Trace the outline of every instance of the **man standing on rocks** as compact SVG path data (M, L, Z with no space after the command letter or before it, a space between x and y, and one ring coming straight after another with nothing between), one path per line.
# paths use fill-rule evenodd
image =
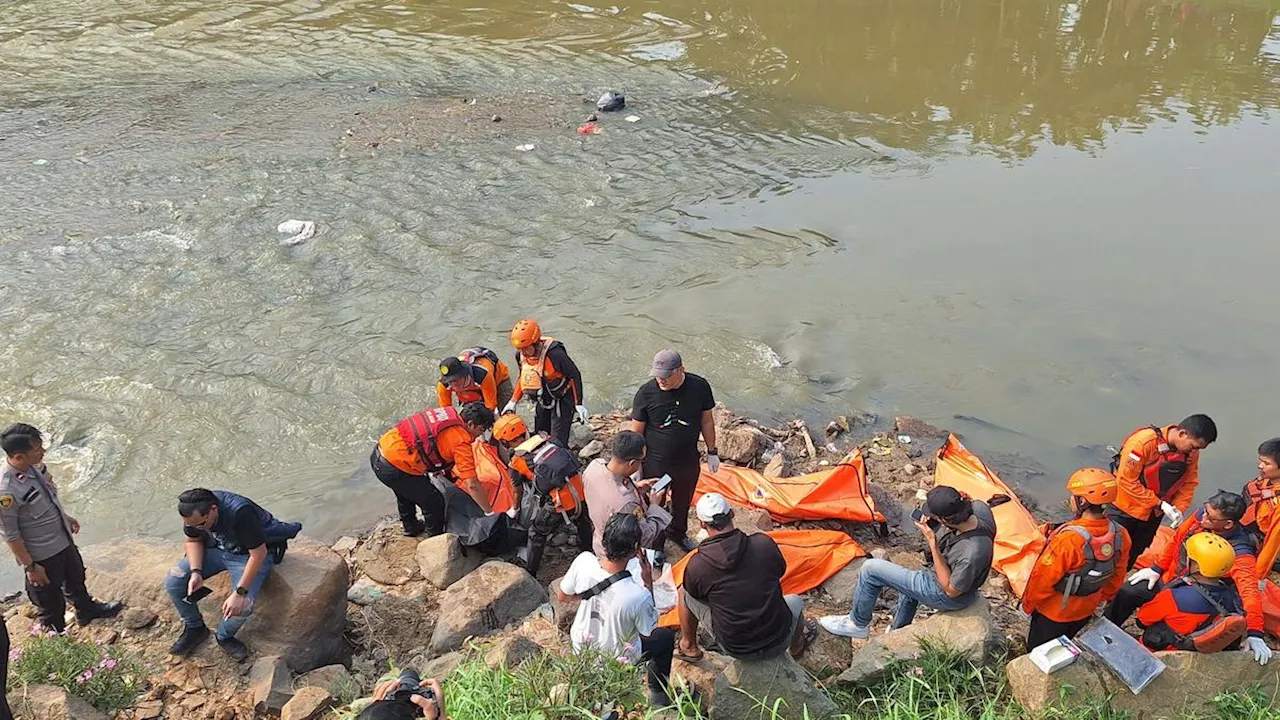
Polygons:
M280 521L256 503L235 493L197 488L183 492L178 499L178 511L183 520L185 537L184 556L166 578L165 589L184 625L182 634L169 650L173 655L186 656L210 635L198 606L197 592L204 588L204 580L225 571L231 575L233 589L222 605L222 619L216 631L217 643L235 660L242 661L248 657L248 648L235 637L251 615L254 603L268 574L283 553L283 545L301 531L301 524Z
M993 559L996 524L990 508L984 501L967 499L954 488L939 485L928 492L922 517L914 522L927 542L932 567L919 571L913 571L891 562L872 558L865 561L860 571L850 614L825 616L818 620L824 629L838 636L860 639L869 639L873 611L881 591L889 587L899 593L890 631L911 624L920 603L942 611L956 611L969 607L979 596L979 591L989 576Z
M82 558L72 538L80 529L80 522L66 514L43 469L44 447L41 432L31 425L17 424L0 433L0 444L8 458L0 478L0 530L19 565L24 568L28 598L39 609L39 622L45 627L60 633L66 630L65 612L67 599L72 600L78 624L85 625L95 619L114 617L123 608L120 602L100 603L91 597L85 585L86 573Z
M606 522L617 513L633 514L639 522L642 543L645 548L660 549L672 517L662 506L666 494L665 490L654 492L651 489L656 480L652 478L644 480L637 479L645 459L646 445L643 436L628 430L617 432L610 442L610 459L597 458L590 463L583 474L585 496L594 528L593 549L596 555L604 557L603 535Z
M651 370L652 378L637 391L633 401L631 430L644 436L648 453L644 465L644 477L656 479L668 473L672 479L669 490L672 521L667 531L668 538L688 552L697 546L687 535L688 515L701 471L697 441L700 433L706 444L708 469L713 475L718 471L720 462L717 451L715 423L712 411L715 403L711 387L705 378L685 372L680 354L673 349L664 349L655 355Z
M503 407L502 414L513 412L517 403L528 394L534 405L534 432L549 433L563 447L569 447L571 426L575 419L584 424L588 422L588 413L584 403L582 374L561 342L552 337L543 335L540 326L535 320L526 318L517 322L510 333L510 342L517 352L516 358L519 373L512 399Z

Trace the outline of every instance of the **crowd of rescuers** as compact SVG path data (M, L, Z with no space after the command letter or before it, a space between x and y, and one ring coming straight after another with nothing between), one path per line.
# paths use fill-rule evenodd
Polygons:
M394 492L405 535L441 534L456 505L466 503L472 519L507 522L527 539L516 560L536 575L549 535L566 522L576 530L580 552L556 589L557 596L581 600L571 632L572 644L647 664L649 701L655 706L669 705L668 679L673 656L697 663L703 655L698 632L702 628L716 651L744 660L803 654L821 628L841 637L868 639L881 590L898 592L889 630L911 624L920 604L941 611L958 611L975 602L992 569L997 526L990 504L945 486L934 487L911 519L927 543L925 569L912 570L884 560L868 559L861 567L849 613L805 621L803 599L782 591L785 559L768 534L748 535L734 527L734 510L721 494L705 492L692 509L707 539L695 544L685 526L700 473L699 437L705 443L708 471L718 473L712 390L706 380L685 370L679 353L669 349L656 353L649 378L635 394L629 427L610 438L607 455L582 468L568 446L569 423L586 419L580 372L559 341L543 335L534 320L521 320L512 330L517 379L491 350L474 347L441 362L438 392L442 406L411 415L381 436L370 459L375 476ZM1121 626L1133 616L1147 648L1212 652L1242 648L1264 665L1272 654L1265 641L1259 582L1268 572L1256 566L1260 542L1276 521L1280 487L1280 438L1267 440L1258 449L1258 476L1239 493L1220 491L1193 510L1200 453L1218 438L1216 426L1206 415L1193 415L1176 424L1138 429L1124 441L1109 470L1086 468L1073 472L1066 485L1073 519L1046 528L1047 541L1027 584L1021 606L1030 617L1028 649L1061 636L1074 637L1098 612ZM207 578L226 571L232 580L214 636L222 650L242 661L250 652L236 636L252 614L259 591L302 525L278 520L259 504L233 492L195 488L180 494L177 507L184 533L183 553L164 584L184 628L170 652L186 656L210 636L199 608ZM80 625L119 614L121 603L95 601L85 588L85 567L74 541L81 524L65 512L44 459L43 437L36 427L16 423L0 435L7 462L0 480L0 530L26 576L26 590L44 628L63 632L68 598ZM393 718L397 702L431 717L444 717L442 688L434 678L377 687L378 701L361 718ZM667 541L692 552L676 600L679 631L661 628L652 586ZM1166 518L1174 528L1172 541L1128 576ZM521 398L534 403L534 428L510 410Z

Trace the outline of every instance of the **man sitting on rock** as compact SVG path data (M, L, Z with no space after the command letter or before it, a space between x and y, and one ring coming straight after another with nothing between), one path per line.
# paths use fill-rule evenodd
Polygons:
M178 499L178 511L184 522L185 555L166 578L165 589L184 624L184 631L170 649L172 655L187 655L209 636L209 631L200 612L196 595L204 586L204 580L225 571L232 576L232 591L222 604L222 619L216 631L217 643L238 662L248 658L248 648L234 637L253 612L253 604L273 566L282 558L285 544L301 531L301 524L280 521L254 502L235 493L197 488L183 492Z
M637 480L647 453L645 438L638 433L623 429L610 440L610 459L597 458L590 463L583 473L584 490L594 528L593 549L597 555L604 556L603 529L606 522L616 513L635 514L640 526L643 547L661 549L664 537L673 517L662 507L666 494L666 490L651 492L655 479Z
M1229 541L1213 533L1201 532L1188 539L1185 546L1187 558L1187 573L1165 585L1156 596L1138 610L1137 623L1144 630L1142 641L1149 649L1212 652L1237 648L1248 630L1241 598L1232 583L1225 580L1237 558Z
M914 521L927 542L931 567L918 572L885 560L867 559L861 568L850 615L823 616L819 621L824 628L835 635L857 639L869 638L873 611L881 591L887 587L898 591L898 599L890 631L911 624L920 603L942 611L956 611L966 608L978 598L980 589L989 576L993 559L996 524L989 506L984 501L970 500L951 487L939 486L929 491L921 519Z
M780 581L786 570L785 560L773 539L763 533L748 536L734 527L732 510L726 499L718 493L706 493L696 503L696 513L702 527L709 534L686 564L678 603L681 634L678 655L684 660L695 661L704 655L698 646L697 634L699 626L708 627L713 639L723 653L740 660L758 660L776 657L788 649L793 657L800 657L817 631L803 622L804 601L799 595L783 595Z
M642 546L641 524L632 513L618 513L610 517L605 524L602 536L603 552L600 556L585 551L575 559L556 590L558 601L581 600L570 633L574 648L592 647L629 663L648 661L648 701L653 708L671 705L667 690L675 641L673 630L658 627L659 615L652 594L652 569Z

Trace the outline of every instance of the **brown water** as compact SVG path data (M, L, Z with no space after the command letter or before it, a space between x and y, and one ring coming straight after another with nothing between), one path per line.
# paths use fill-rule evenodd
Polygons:
M57 440L51 459L91 542L127 530L174 534L173 495L192 484L238 489L327 536L391 510L390 497L365 467L370 443L389 422L429 401L437 358L476 341L499 347L513 319L536 314L582 364L592 410L627 404L655 349L673 343L730 405L761 414L823 418L857 408L944 420L965 413L1018 432L955 421L980 452L1034 455L1050 488L1072 467L1101 458L1083 446L1118 442L1131 428L1203 410L1216 416L1224 437L1205 457L1206 482L1230 487L1250 478L1253 446L1280 431L1270 404L1277 356L1275 207L1280 187L1280 4L1254 2L1176 3L964 0L936 3L661 0L600 7L542 0L458 3L10 0L0 16L0 328L0 419L38 422ZM637 124L606 116L601 136L575 134L591 99L610 88L627 92ZM475 97L503 105L504 124L465 123L418 113ZM320 233L301 246L283 246L274 226L289 217L316 220ZM367 121L387 123L378 148L345 131Z

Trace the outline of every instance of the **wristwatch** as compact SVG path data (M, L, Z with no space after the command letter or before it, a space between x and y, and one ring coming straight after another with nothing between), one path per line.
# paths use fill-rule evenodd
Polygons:
M33 571L37 567L37 563L33 562L29 564L24 566L24 571L29 573Z
M235 594L242 596L248 596L248 589L240 586L235 587Z
M203 579L203 573L202 569L198 568L193 568L189 570L190 575L191 574L197 574L201 576Z

